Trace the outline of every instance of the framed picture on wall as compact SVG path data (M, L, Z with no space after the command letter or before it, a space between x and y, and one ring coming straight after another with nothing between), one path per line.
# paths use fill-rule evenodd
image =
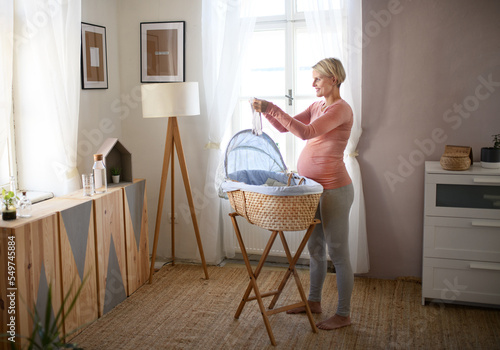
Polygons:
M81 43L82 41L81 60L82 86L83 89L107 89L108 87L106 36L106 28L102 26L85 23L81 23Z
M149 22L140 24L141 52L141 82L145 83L150 82L184 82L185 76L184 66L185 52L185 21L176 21L174 22Z

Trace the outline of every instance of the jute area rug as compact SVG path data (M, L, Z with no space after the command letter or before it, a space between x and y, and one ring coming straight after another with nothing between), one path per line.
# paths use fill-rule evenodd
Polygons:
M323 349L500 349L500 310L434 303L421 306L421 284L413 279L382 280L356 277L352 299L352 325L338 330L313 333L305 315L289 315L282 313L270 316L270 321L277 343L276 347L271 345L256 300L247 304L238 320L233 317L249 280L244 266L209 267L210 280L205 280L201 266L183 264L174 266L165 266L155 274L153 285L146 284L114 309L89 326L72 341L87 349ZM323 314L313 316L318 322L335 312L337 298L335 274L328 274L323 293ZM261 291L275 290L285 269L269 267L264 269L258 279L258 284ZM278 302L277 307L298 302L300 298L294 282L291 278ZM308 270L301 270L300 275L304 289L308 291ZM265 306L271 299L265 298Z

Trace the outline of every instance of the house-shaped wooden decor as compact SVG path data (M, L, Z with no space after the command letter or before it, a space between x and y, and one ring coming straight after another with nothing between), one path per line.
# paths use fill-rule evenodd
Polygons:
M112 184L111 171L112 168L121 168L120 182L133 182L132 169L132 158L131 154L120 142L117 138L107 138L95 154L103 154L104 161L106 166L107 180L108 184Z

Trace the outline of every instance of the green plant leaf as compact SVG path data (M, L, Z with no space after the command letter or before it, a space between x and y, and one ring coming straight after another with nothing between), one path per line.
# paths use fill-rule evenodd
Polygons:
M74 280L71 284L54 319L51 322L52 298L52 287L49 283L47 299L45 310L45 318L42 320L34 302L33 308L33 312L28 308L29 314L33 324L33 330L29 337L23 336L16 334L16 338L27 339L27 349L30 350L38 349L42 350L68 348L83 350L77 344L71 343L65 344L61 331L66 318L71 312L75 306L80 295L84 285L89 277L89 272L82 281L76 292L73 299L65 311L65 306L67 306L73 290ZM85 326L82 326L66 334L67 337ZM8 337L8 334L1 334L0 337ZM14 344L11 342L11 348L16 349Z

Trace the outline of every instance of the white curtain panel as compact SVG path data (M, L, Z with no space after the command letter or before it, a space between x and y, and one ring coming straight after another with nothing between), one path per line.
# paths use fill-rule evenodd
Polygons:
M348 64L347 73L350 77L351 102L353 107L354 115L354 122L349 141L346 150L345 162L348 170L353 180L355 196L350 216L350 241L351 259L354 273L368 273L370 268L367 235L365 205L361 172L357 158L357 146L362 133L362 46L358 39L362 33L362 0L343 0L343 11L347 14L346 37L346 41L344 44L344 55Z
M12 79L13 57L13 16L14 14L13 1L0 1L0 90L0 165L3 169L0 169L0 185L8 182L9 173L7 165L9 161L7 153L8 135L10 128L10 117L12 110Z
M252 1L218 0L202 0L202 50L205 99L209 124L208 141L206 148L208 163L204 194L205 196L200 218L201 225L204 229L205 238L203 244L207 248L206 259L210 262L218 262L226 256L234 256L233 232L227 226L228 218L222 218L223 204L218 196L215 183L222 154L221 144L229 125L238 99L239 85L238 77L241 63L255 26L255 18L250 17ZM226 242L221 242L221 238Z
M306 9L305 13L307 29L313 42L314 54L318 61L327 57L334 57L341 60L346 71L346 80L341 87L341 95L352 107L354 115L354 121L350 139L346 148L344 160L354 186L355 196L350 215L350 228L349 239L351 263L354 273L367 273L369 269L369 259L367 239L365 209L361 174L359 164L356 158L358 142L362 132L361 125L361 104L362 46L356 40L362 32L362 7L361 0L342 0L336 1L308 0L304 2Z
M14 30L14 44L15 56L13 80L14 84L15 117L19 180L20 187L32 190L49 191L57 195L62 195L80 188L79 174L76 167L77 161L77 141L80 87L80 52L81 0L62 1L34 0L14 0L15 5Z

